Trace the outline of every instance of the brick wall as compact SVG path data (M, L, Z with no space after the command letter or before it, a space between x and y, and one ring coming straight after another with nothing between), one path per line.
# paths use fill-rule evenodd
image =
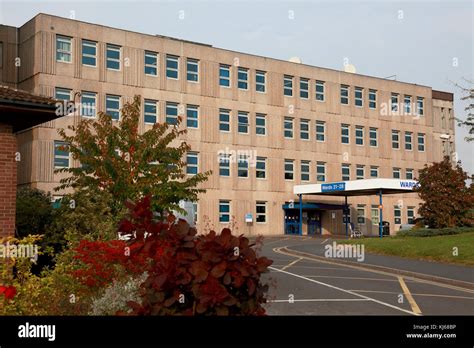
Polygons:
M15 226L16 194L17 176L15 154L17 150L17 144L15 135L12 132L11 126L0 123L0 237L14 234Z

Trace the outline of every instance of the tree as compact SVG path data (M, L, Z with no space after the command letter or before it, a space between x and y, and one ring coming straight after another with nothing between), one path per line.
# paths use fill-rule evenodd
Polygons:
M431 228L439 228L470 225L472 221L471 211L474 204L474 185L467 186L466 182L469 178L468 174L464 172L459 163L453 166L448 156L446 156L443 161L430 165L426 165L420 172L418 180L419 184L415 189L424 202L420 204L419 213L424 219L426 224Z
M107 191L111 198L110 206L112 214L120 213L126 200L136 200L148 194L152 195L152 205L155 211L160 212L173 210L183 212L178 204L180 200L196 201L199 193L205 191L197 186L208 178L210 172L201 173L191 176L185 174L186 163L182 160L191 147L185 142L180 142L177 147L172 146L187 131L178 129L182 119L179 117L176 125L165 123L157 123L149 130L140 135L139 129L140 115L140 96L135 96L133 102L125 104L122 110L120 121L115 124L110 116L100 112L97 120L81 120L77 126L68 126L74 135L68 135L64 129L60 129L59 133L68 145L64 146L71 152L73 159L81 163L80 167L59 169L58 172L69 172L71 176L61 180L58 190L71 187L77 190L91 190L95 192Z
M461 98L462 101L467 101L467 106L463 109L466 113L466 119L464 120L456 118L459 126L464 126L468 128L469 135L464 139L468 142L474 141L474 88L470 87L465 87L458 84L455 84L456 87L460 88L463 94ZM473 82L465 79L465 81L469 83L472 87Z
M53 209L52 207L50 194L35 188L26 187L22 187L17 190L16 205L16 231L17 237L21 238L33 234L42 234L46 232L46 227L52 220Z

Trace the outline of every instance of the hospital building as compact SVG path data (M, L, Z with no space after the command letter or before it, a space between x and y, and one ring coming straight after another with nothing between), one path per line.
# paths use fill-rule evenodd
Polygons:
M142 99L140 131L145 131L157 122L176 123L179 115L188 133L181 137L192 147L186 158L188 176L212 169L212 174L202 186L207 191L190 207L199 230L211 225L218 230L231 223L235 233L271 235L293 234L308 235L345 235L347 222L351 222L366 236L378 236L381 218L390 224L390 233L395 234L402 224L411 224L415 220L420 199L410 189L420 170L427 164L442 160L444 156L455 156L453 94L435 90L427 86L358 74L347 69L337 70L307 65L298 59L282 60L219 48L206 44L157 35L144 34L45 14L39 14L18 28L0 24L0 84L37 95L72 101L81 106L74 113L17 133L17 148L22 158L17 167L17 184L52 192L64 174L56 174L54 169L80 165L64 150L57 130L84 119L96 117L98 111L106 112L118 121L121 107L139 94ZM56 200L65 192L54 192Z

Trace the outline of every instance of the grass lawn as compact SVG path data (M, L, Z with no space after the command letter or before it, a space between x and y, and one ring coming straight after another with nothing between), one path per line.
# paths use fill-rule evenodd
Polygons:
M340 241L340 243L356 244L362 242L365 246L365 251L372 253L398 256L417 259L437 261L474 266L474 232L470 232L453 235L447 235L428 237L400 237L368 238ZM453 248L458 247L458 256L453 256Z

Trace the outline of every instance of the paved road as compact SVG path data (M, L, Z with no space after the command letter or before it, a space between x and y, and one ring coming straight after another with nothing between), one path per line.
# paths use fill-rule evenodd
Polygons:
M268 314L273 315L472 315L474 311L474 291L442 284L438 284L361 269L356 269L346 266L281 254L277 249L281 247L309 252L323 249L323 243L333 243L329 240L297 237L266 237L261 253L275 261L269 274L265 275L265 280L271 284L269 295L270 301L266 306ZM414 271L420 271L413 262ZM458 274L459 278L466 279L465 275ZM436 263L429 263L436 268ZM370 255L366 254L368 260Z

